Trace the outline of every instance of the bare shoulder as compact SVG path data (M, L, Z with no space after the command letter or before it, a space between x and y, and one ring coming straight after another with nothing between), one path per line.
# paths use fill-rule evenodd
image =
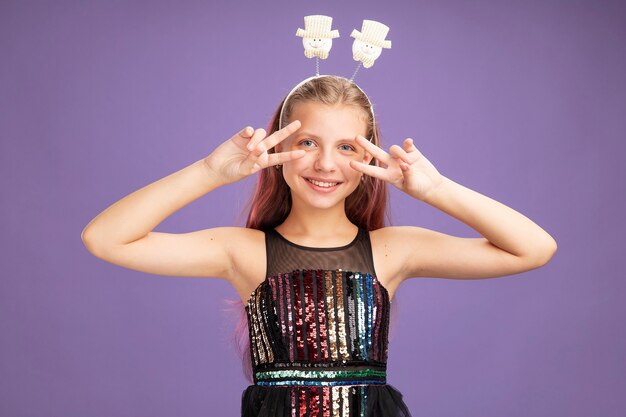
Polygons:
M407 254L406 242L403 238L403 227L384 227L376 230L370 231L370 239L372 247L372 253L374 264L378 279L387 290L391 299L399 286L406 277L406 273L404 265Z
M242 269L242 266L255 261L265 252L265 233L260 230L242 227L217 227L219 228L207 229L207 239L219 239L221 243L226 249L227 254L231 260L235 271Z
M430 255L426 248L432 247L435 232L425 228L413 226L388 226L370 232L374 262L377 273L382 276L381 283L386 286L390 294L395 292L404 280L410 277L422 276L418 271L422 268L428 269L427 263L434 259L427 259Z
M266 269L265 244L265 233L260 230L242 227L217 227L209 229L201 230L201 234L205 249L213 247L223 248L221 252L213 251L211 263L225 263L229 266L227 272L221 275L234 287L242 300L246 300L252 291L264 280ZM224 260L214 259L221 256Z
M212 229L207 229L212 231L219 232L222 237L227 238L231 242L231 246L241 246L246 247L253 246L263 241L265 237L265 233L259 230L243 227L220 227Z
M224 238L229 240L228 254L231 260L233 269L231 275L228 280L238 293L242 300L247 300L252 291L265 279L266 266L265 237L265 233L259 230L248 228L229 227L224 229Z
M427 244L430 230L424 228L413 226L388 226L370 232L372 244L378 246L380 249L384 249L388 256L404 254L408 252L407 243L416 244ZM410 238L411 242L406 241Z

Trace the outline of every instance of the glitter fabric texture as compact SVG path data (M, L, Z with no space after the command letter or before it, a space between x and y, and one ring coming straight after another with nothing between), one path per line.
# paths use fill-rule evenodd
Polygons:
M310 248L291 243L274 230L266 231L267 277L252 293L246 305L254 383L242 393L242 417L290 417L370 417L374 416L411 417L399 391L387 383L386 372L390 302L387 291L377 279L374 270L368 231L360 229L354 240L348 245L337 248Z

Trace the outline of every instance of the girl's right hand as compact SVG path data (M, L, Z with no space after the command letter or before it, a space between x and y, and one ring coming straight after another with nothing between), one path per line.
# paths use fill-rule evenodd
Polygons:
M300 158L307 153L303 150L299 150L276 153L268 153L267 151L291 135L301 127L300 121L296 120L266 138L266 131L261 128L255 130L248 126L220 145L203 161L211 173L225 183L234 182L253 174L262 169Z

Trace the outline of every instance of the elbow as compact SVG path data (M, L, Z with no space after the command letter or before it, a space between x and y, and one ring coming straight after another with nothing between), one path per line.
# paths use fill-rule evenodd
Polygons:
M99 253L100 251L99 247L102 246L97 244L97 239L94 235L93 231L86 226L81 233L81 240L86 249L92 254L97 257L100 257Z
M546 265L553 257L557 251L558 247L556 241L552 238L550 238L550 241L542 247L542 249L537 251L536 255L534 257L534 262L537 266L535 267L540 267Z
M546 254L547 252L548 257L546 261L546 263L554 256L558 248L557 244L555 239L550 236L549 242L547 245Z
M94 254L95 250L95 246L92 241L88 234L85 233L85 229L81 234L81 240L86 249L91 253Z
M93 240L93 233L89 226L85 226L85 227L81 232L80 238L84 245L88 247Z

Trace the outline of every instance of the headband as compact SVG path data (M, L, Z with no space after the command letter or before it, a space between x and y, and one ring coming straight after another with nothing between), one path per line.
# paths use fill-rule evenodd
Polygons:
M298 28L296 36L301 37L304 48L304 55L308 58L316 58L316 74L303 80L293 87L283 102L279 117L279 129L282 129L283 113L286 104L295 91L311 80L332 75L319 75L319 59L327 59L332 46L333 39L338 38L339 34L338 30L332 30L332 17L321 15L304 16L305 29ZM375 122L373 106L368 96L353 80L361 66L368 68L372 67L377 58L381 55L383 48L387 49L391 48L391 41L385 39L390 27L379 22L371 20L363 20L361 31L354 29L350 36L354 38L352 47L353 59L359 62L351 78L340 77L348 80L361 91L368 101L374 126Z

